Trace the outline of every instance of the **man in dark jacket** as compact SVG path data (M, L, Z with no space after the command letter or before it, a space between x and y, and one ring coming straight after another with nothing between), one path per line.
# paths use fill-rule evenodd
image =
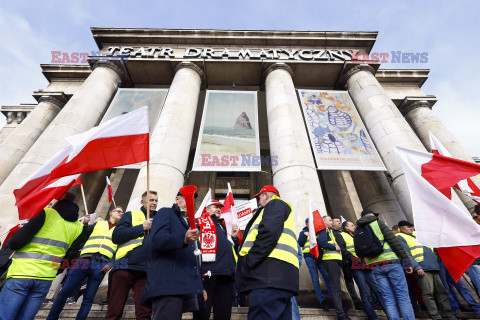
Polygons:
M405 220L398 222L401 232L397 236L408 255L412 256L413 269L417 272L416 276L422 292L422 296L426 307L431 318L435 320L442 319L456 320L457 319L452 311L447 292L443 285L439 275L440 269L438 258L432 249L418 244L413 233L413 224ZM439 303L442 315L438 312L436 301Z
M222 225L223 219L221 219L221 209L224 205L215 199L207 203L206 209L206 213L211 216L211 220L213 221L216 238L216 247L213 253L209 253L209 258L213 255L213 259L203 259L201 267L201 271L203 276L203 285L207 295L207 299L203 308L199 312L194 312L193 317L194 320L206 320L210 319L210 313L213 305L214 320L229 320L231 317L231 309L233 301L233 290L236 261L233 245L228 239L225 227ZM238 239L238 227L232 234L232 239ZM200 229L203 233L206 228L202 230L202 225L199 221Z
M185 198L179 193L176 197L174 205L170 208L162 208L154 218L151 233L151 258L147 270L147 281L141 302L146 305L151 305L153 310L153 320L180 320L182 316L183 301L201 294L203 290L198 257L194 254L196 241L199 235L198 229L190 229L186 209L187 208Z
M140 210L134 211L127 211L118 222L112 236L112 242L118 245L116 256L116 260L113 266L112 282L105 320L121 319L130 289L134 291L135 314L137 320L144 319L150 319L151 315L151 309L140 304L140 300L145 287L146 278L147 264L150 254L149 240L151 235L148 231L151 227L152 223L152 219L156 214L156 208L158 200L157 192L151 190L147 198L147 191L142 195L141 206ZM150 218L147 220L147 206L150 206Z
M317 259L310 253L310 249L309 245L310 237L308 227L308 217L305 221L306 227L304 227L300 233L298 238L298 242L302 250L304 259L309 271L313 285L314 290L316 294L317 298L320 303L320 307L325 310L328 310L328 307L326 303L325 298L321 290L319 280L318 271L320 271L329 292L330 296L332 296L331 288L327 273L322 263L321 258Z
M236 287L239 292L249 293L250 306L247 319L292 319L291 297L298 294L299 284L298 245L296 239L295 228L291 206L280 198L278 190L272 186L264 186L260 192L255 196L259 203L260 207L248 224L245 231L246 236L240 249L236 277Z
M400 242L387 225L378 219L378 215L369 209L364 209L361 214L361 218L357 222L357 228L369 227L380 242L383 247L383 252L375 257L365 257L365 261L368 267L372 269L372 274L377 282L379 291L384 303L385 311L389 319L399 319L400 317L397 308L397 302L404 320L413 320L415 317L412 305L410 301L407 284L403 269L409 274L413 272L410 259Z

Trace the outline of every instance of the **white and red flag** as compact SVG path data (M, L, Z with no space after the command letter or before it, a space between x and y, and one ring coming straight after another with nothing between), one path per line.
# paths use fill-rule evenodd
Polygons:
M316 234L321 230L326 229L326 225L324 221L314 203L312 199L309 198L309 217L308 221L309 237L309 242L310 252L315 258L319 258L319 247L318 247Z
M29 211L37 208L28 203L27 199L37 199L36 197L41 196L42 202L48 203L59 194L51 189L66 188L65 192L72 186L76 178L71 177L72 175L87 172L105 169L149 160L149 134L148 107L143 107L129 113L114 118L85 132L66 139L70 144L59 152L35 173L27 179L14 191L20 219L25 219L24 214L33 217L42 209L33 212ZM47 200L54 192L55 196Z
M108 192L108 199L109 203L112 202L113 198L113 192L111 184L109 179L107 175L106 178L106 184Z
M480 204L480 188L469 178L458 182L454 187L461 191L475 202ZM429 132L429 137L432 150L432 153L437 154L444 155L442 156L453 157L450 153L433 134L434 133Z
M211 189L210 187L202 202L195 214L195 219L196 219L200 218L203 213L206 213L206 209L207 203L208 203L212 200L211 193Z
M417 151L396 146L395 150L403 169L407 181L412 202L412 207L417 241L422 245L437 249L444 263L454 280L458 281L463 274L480 254L480 226L468 214L453 203L451 193L451 188L460 181L476 175L480 173L480 165L440 155Z
M239 221L237 213L234 206L234 202L233 193L229 182L228 184L228 192L226 197L223 203L224 207L222 209L222 217L224 220L227 231L227 235L231 238L233 224L239 225ZM242 241L242 237L241 232L242 231L238 230L238 237L240 244Z

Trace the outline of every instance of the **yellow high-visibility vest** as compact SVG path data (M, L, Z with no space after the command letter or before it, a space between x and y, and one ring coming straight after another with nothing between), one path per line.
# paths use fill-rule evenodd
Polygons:
M335 250L330 250L323 248L322 247L323 253L322 261L323 260L342 260L342 256L341 253ZM334 245L336 244L335 238L332 230L327 228L326 231L329 239L328 242L329 244Z
M99 253L111 259L115 253L117 249L117 245L112 242L112 237L113 231L116 227L109 228L109 221L98 221L95 226L92 233L85 244L80 254L81 255L92 253L92 254Z
M140 236L140 237L128 241L122 244L118 245L117 250L118 248L116 255L116 259L118 259L122 258L127 255L127 253L136 248L142 245L144 237L145 236ZM140 210L136 211L131 211L132 217L132 227L134 227L142 224L146 221L146 217L144 213Z
M416 262L422 262L424 259L424 251L423 246L419 245L416 240L416 238L404 233L398 233L397 236L404 238L410 250L410 252L413 258L414 258Z
M390 245L385 240L383 234L380 229L377 219L369 224L382 245L384 250L379 256L371 258L367 257L365 257L365 262L369 265L375 263L377 263L383 261L395 260L399 259L395 252L391 249Z
M61 261L64 257L68 249L74 241L81 233L83 229L83 224L78 221L72 222L64 220L56 210L51 208L45 208L45 220L43 226L34 236L30 242L21 249L16 251L13 257L12 262L7 274L7 278L23 278L45 280L53 281L56 277L57 271L61 265Z
M268 256L269 258L273 258L290 263L298 269L299 268L298 253L298 245L295 230L293 211L290 205L277 196L273 196L271 200L280 200L286 203L290 207L291 211L287 219L284 223L283 231L275 247ZM253 245L258 233L258 229L263 216L264 208L261 211L252 225L244 241L239 254L241 256L246 256Z
M352 236L349 233L345 232L341 232L341 234L346 244L346 247L347 251L351 252L353 256L357 257L354 246L354 240Z
M308 234L307 239L302 249L302 253L310 253L309 235Z

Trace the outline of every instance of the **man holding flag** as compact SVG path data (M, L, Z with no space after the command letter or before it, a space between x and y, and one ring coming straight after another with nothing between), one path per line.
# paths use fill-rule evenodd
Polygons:
M278 191L275 187L267 185L255 196L260 207L248 224L245 231L246 236L240 248L236 277L236 287L239 292L249 293L250 306L247 319L277 319L288 320L292 319L292 312L291 297L298 294L299 288L299 276L298 245L296 239L293 211L290 205L281 199Z
M207 299L203 308L193 314L193 319L198 320L206 320L210 319L210 313L213 306L214 319L219 320L229 320L231 317L231 309L233 301L233 290L236 262L236 255L233 249L233 244L229 241L225 227L222 225L221 210L224 206L222 203L216 200L210 200L206 206L206 211L197 221L201 233L200 240L202 252L202 263L201 267L203 284L205 290L207 294ZM238 229L237 232L233 232L231 236L234 241L238 241Z

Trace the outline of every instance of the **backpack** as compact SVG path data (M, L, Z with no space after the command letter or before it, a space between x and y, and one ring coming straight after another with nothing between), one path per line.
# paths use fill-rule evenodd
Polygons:
M369 224L357 227L353 235L355 252L359 257L363 258L368 257L368 258L375 257L381 254L384 250L382 245L380 241L374 232L371 226Z

